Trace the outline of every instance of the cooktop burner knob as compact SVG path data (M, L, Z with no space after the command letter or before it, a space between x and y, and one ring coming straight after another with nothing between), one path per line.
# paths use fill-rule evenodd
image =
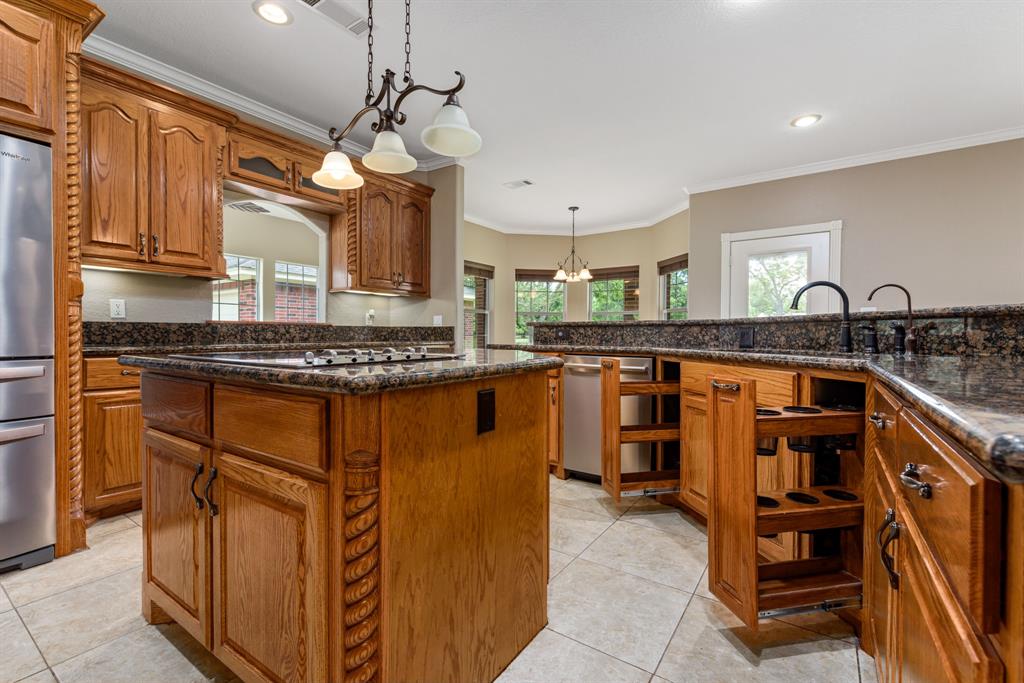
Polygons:
M417 353L422 357L426 357L428 353L428 349L424 346L421 346L416 349L416 353Z
M304 355L304 359L305 363L310 364L314 364L315 360L315 354L311 351L307 351Z

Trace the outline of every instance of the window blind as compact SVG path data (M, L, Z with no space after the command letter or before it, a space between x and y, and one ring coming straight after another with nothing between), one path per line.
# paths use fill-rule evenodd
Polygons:
M494 277L494 267L492 266L470 261L464 261L464 272L466 276L493 279Z
M664 260L658 261L658 271L659 275L663 275L688 268L688 254L684 254Z

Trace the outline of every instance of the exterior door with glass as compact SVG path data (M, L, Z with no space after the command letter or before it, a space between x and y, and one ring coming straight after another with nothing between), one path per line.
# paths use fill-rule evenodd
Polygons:
M826 231L812 233L745 238L740 233L722 247L728 248L728 294L724 301L728 306L727 317L756 317L786 315L797 313L823 313L836 310L838 300L833 302L830 290L816 288L808 291L801 299L799 311L791 311L790 305L797 290L809 281L830 279L830 261L832 257L831 232Z

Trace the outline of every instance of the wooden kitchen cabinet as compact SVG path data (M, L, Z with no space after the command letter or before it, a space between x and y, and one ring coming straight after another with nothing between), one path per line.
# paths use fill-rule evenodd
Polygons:
M708 435L707 408L707 397L704 393L682 392L681 431L680 498L690 507L703 515L707 516L708 476L708 455L710 447Z
M890 571L897 572L892 546L882 551L891 526L895 521L895 496L887 480L884 476L872 478L865 490L864 513L865 526L864 579L864 622L865 636L872 644L877 675L880 682L890 681L891 672L890 653L895 649L892 640L893 588L890 583Z
M213 653L246 681L306 681L310 683L327 680L327 579L326 550L328 546L326 486L275 468L226 453L218 453L213 461L217 473L212 501L213 545Z
M331 223L331 292L348 290L425 297L430 296L430 198L433 190L425 186L368 177L365 184L359 191L359 199L349 203L347 217Z
M54 26L51 20L5 3L0 3L0 119L42 130L53 130L51 102L54 97L53 89L54 49Z
M228 137L228 175L244 180L254 181L272 188L288 190L293 189L292 181L293 163L285 151L247 136L230 133Z
M202 498L211 470L210 450L200 445L147 427L143 433L144 560L143 611L150 623L164 622L172 619L203 644L210 643L210 525L206 501Z
M223 277L222 230L222 190L225 131L220 123L159 100L152 93L132 88L139 83L131 79L110 77L103 68L86 63L82 86L82 130L83 226L82 251L84 263L152 272L209 277ZM156 92L156 86L148 85L147 89Z
M547 451L549 468L560 480L565 478L563 451L564 427L562 389L562 373L560 369L549 372L547 378L548 399L547 410Z
M142 424L140 391L136 389L107 391L89 391L84 394L84 425L83 429L84 471L84 502L87 516L95 517L136 508L141 503L141 474L140 433Z

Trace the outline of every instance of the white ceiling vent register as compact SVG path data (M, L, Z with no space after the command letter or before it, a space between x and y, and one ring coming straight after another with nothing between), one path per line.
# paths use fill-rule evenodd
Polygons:
M244 212L262 214L271 213L271 211L257 203L249 201L245 201L241 202L236 202L226 205L230 208Z
M339 0L301 0L306 4L341 26L357 37L361 37L369 28L366 18Z
M502 183L503 187L514 190L534 185L534 182L528 179L522 179L518 180L515 180Z

